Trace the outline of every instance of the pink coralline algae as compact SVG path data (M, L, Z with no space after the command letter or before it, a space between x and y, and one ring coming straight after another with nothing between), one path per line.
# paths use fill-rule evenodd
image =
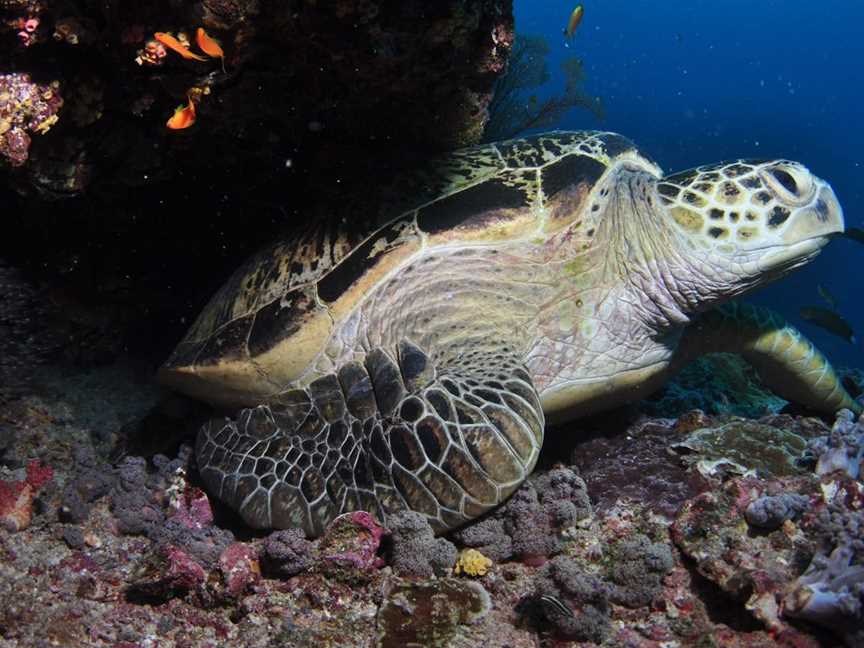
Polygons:
M175 596L181 596L191 591L197 591L204 587L207 577L207 573L200 563L182 549L174 545L166 544L158 548L141 562L138 567L132 581L126 590L126 599L135 600L166 601Z
M0 524L12 533L29 527L32 517L32 503L36 494L43 485L52 479L53 472L50 466L42 464L37 460L32 460L27 467L27 475L25 479L20 481L0 481Z
M63 104L63 100L58 91L59 84L55 82L45 85L32 82L28 74L20 73L0 75L0 154L7 158L12 166L21 166L27 161L31 142L30 133L44 134L58 121L57 113Z
M212 525L213 515L207 495L200 489L192 487L188 489L172 502L171 507L175 512L171 517L188 529L199 530Z
M167 570L166 575L173 587L180 589L192 589L202 583L206 579L206 574L202 566L180 549L171 545L166 545L163 549L163 556L167 562Z
M219 568L221 572L225 591L229 597L236 599L240 597L252 586L260 580L261 573L257 552L251 545L243 543L233 543L222 552L219 559Z
M386 529L376 522L372 515L364 511L355 511L338 517L330 524L320 542L319 549L323 569L332 575L338 577L342 576L350 580L367 574L373 570L383 566L383 560L377 554L383 536L387 533Z

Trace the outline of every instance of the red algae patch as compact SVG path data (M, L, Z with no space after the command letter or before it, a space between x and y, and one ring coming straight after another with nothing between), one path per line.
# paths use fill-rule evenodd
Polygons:
M44 465L37 460L32 460L27 467L27 475L25 479L20 481L0 481L0 525L12 532L20 531L30 526L32 515L32 505L35 495L43 485L52 479L53 472L50 466Z

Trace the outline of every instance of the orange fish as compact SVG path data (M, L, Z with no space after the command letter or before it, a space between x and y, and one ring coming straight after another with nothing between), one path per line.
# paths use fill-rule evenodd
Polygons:
M155 39L167 47L180 54L183 58L201 61L206 61L206 58L192 52L175 37L168 33L156 32L154 35Z
M199 27L196 32L196 41L199 48L206 54L211 57L220 59L222 64L223 71L224 73L224 53L219 43L208 35L204 29Z
M176 130L184 129L193 125L196 120L195 105L190 99L187 106L181 106L176 109L174 115L167 121L166 125L169 129Z

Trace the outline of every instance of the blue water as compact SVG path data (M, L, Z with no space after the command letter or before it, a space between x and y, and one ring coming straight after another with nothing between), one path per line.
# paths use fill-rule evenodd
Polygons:
M558 64L572 54L582 59L588 77L584 87L588 93L602 97L607 115L602 123L586 111L572 110L556 127L571 129L600 129L618 131L635 141L668 172L737 157L782 157L800 161L832 184L844 208L847 226L864 227L864 130L861 105L864 98L864 2L853 0L826 0L818 3L799 0L675 0L664 2L641 0L602 0L584 2L585 16L569 49L563 45L562 28L576 3L559 1L515 0L516 33L545 35L551 47L549 67L553 77L545 92L560 91L563 81ZM830 243L815 261L747 299L775 308L803 331L836 363L864 367L864 301L861 297L864 271L864 245L841 238ZM804 305L825 306L815 288L820 282L836 296L840 311L858 332L859 343L856 347L801 320L797 310Z

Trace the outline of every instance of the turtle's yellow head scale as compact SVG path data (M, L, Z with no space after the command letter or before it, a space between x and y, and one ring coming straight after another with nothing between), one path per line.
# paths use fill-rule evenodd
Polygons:
M657 190L669 221L691 252L693 259L713 269L713 274L730 284L721 290L727 294L734 294L777 277L809 261L827 242L831 236L843 232L843 212L830 186L799 163L783 160L762 161L740 160L735 162L701 167L668 176L659 182Z

